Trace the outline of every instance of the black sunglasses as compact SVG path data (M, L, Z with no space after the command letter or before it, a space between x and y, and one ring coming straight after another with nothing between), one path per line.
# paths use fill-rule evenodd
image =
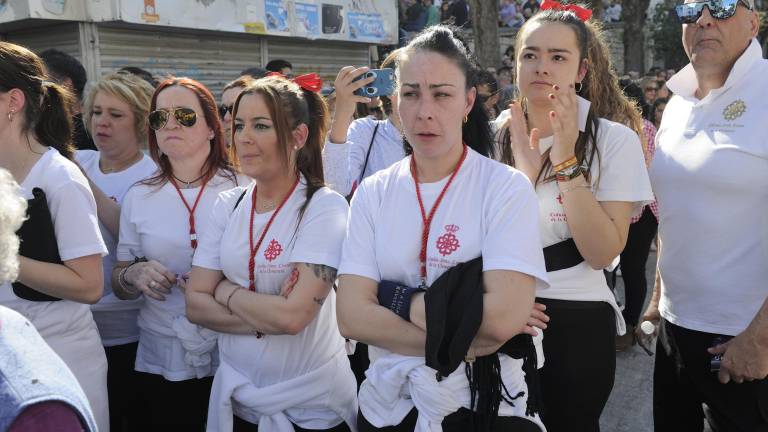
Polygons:
M232 113L233 111L234 104L230 104L228 105L220 104L218 108L219 114L221 119L223 120L224 118L228 113Z
M677 15L679 22L683 24L691 24L696 22L700 17L703 11L704 7L707 7L711 16L716 19L723 20L730 18L735 14L739 3L750 11L754 8L745 0L709 0L707 1L702 1L682 4L675 7L675 11Z
M167 123L170 115L173 114L174 117L179 124L184 127L192 127L196 122L197 114L193 109L185 107L179 107L171 109L159 109L150 113L148 117L149 123L149 127L154 130L161 130Z

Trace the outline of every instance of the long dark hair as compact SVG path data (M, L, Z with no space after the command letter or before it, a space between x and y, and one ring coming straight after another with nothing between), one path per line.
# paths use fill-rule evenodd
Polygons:
M322 161L322 150L328 129L328 108L322 96L318 93L302 89L299 85L283 77L271 76L256 80L245 88L235 101L232 114L234 120L243 96L257 94L263 97L274 126L284 162L288 163L290 156L292 133L301 123L308 127L308 134L305 145L297 151L296 168L305 178L307 183L306 200L300 211L301 216L315 192L325 185ZM235 159L237 155L236 145L231 146ZM235 142L235 131L233 127L231 141Z
M420 50L435 52L453 61L463 73L466 79L466 91L477 85L480 69L467 48L466 44L460 36L456 28L443 25L437 25L428 28L422 32L405 47L402 52L409 53ZM470 148L487 157L493 157L494 153L493 137L491 132L488 115L480 100L476 98L466 121L462 127L462 139ZM397 65L396 71L402 70L402 63L407 56L399 55L396 61ZM412 153L412 148L404 137L403 143L407 154ZM399 72L397 74L399 89L400 83Z
M190 78L169 78L158 86L153 95L149 112L156 111L158 95L164 90L173 86L179 86L191 90L196 96L201 106L206 123L213 131L213 138L209 141L210 151L203 168L203 181L207 181L219 174L224 175L236 184L236 168L232 161L224 139L223 131L215 100L210 91L202 84ZM158 174L142 181L141 184L150 185L164 185L172 175L172 167L167 155L161 154L157 141L156 133L152 130L148 130L148 146L150 155L158 163Z
M50 81L42 61L38 56L24 47L7 42L0 42L0 91L7 92L13 89L18 89L24 93L25 99L22 132L27 133L32 131L39 142L43 145L54 148L67 158L72 160L74 153L74 147L72 143L72 115L71 108L74 101L73 95L65 88Z

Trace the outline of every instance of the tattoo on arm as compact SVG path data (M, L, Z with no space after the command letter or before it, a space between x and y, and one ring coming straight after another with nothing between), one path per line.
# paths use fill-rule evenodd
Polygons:
M337 269L332 267L320 264L305 264L312 269L316 277L317 277L326 283L333 284L335 281L337 273Z
M317 298L319 297L313 297L313 301L319 305L321 306L323 305L326 298L327 297L323 297Z

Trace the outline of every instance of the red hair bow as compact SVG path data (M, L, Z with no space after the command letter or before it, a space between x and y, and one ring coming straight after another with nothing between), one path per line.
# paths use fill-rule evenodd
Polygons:
M551 10L566 11L574 13L580 20L586 22L591 18L593 14L592 10L576 5L570 4L564 5L554 0L543 0L540 6L540 10Z
M299 85L303 89L307 91L315 92L319 92L322 88L322 80L318 74L314 73L310 73L308 74L302 75L295 77L289 80ZM286 76L279 72L269 72L266 76L275 76L283 78L288 79Z

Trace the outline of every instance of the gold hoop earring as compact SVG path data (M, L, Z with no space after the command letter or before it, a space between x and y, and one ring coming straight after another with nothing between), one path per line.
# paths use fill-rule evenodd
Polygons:
M12 122L13 120L13 115L16 113L12 110L10 111L9 111L7 115L9 122Z
M468 115L469 114L465 115L464 120L463 118L463 122L465 125L468 121Z

